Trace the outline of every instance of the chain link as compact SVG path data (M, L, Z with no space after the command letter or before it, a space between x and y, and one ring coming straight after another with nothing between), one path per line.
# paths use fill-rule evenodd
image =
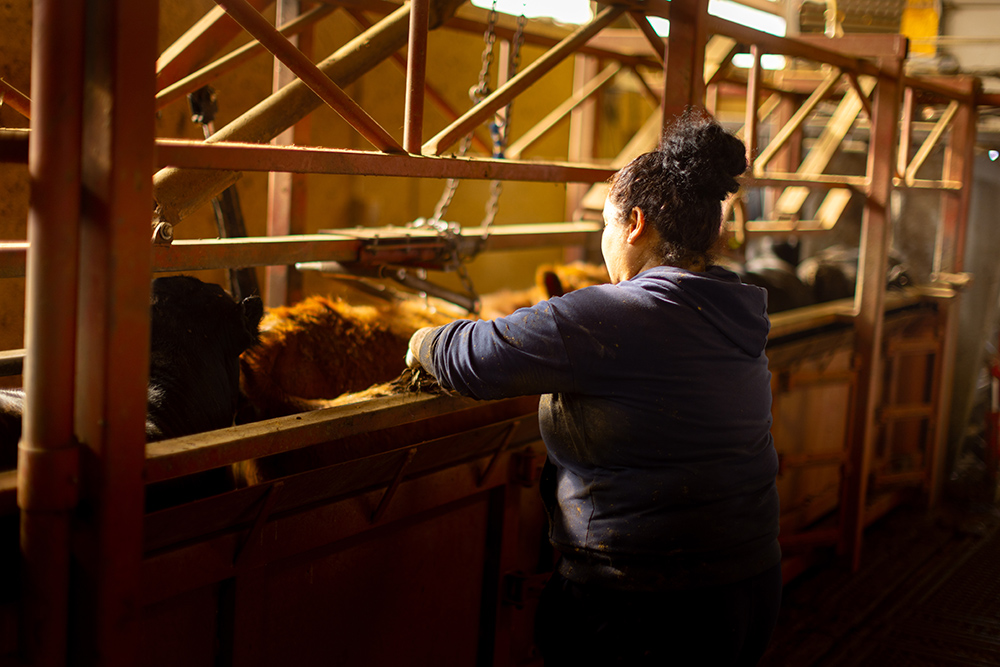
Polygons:
M471 251L463 252L458 240L461 236L461 226L456 222L447 222L443 220L455 196L460 180L449 178L435 208L433 216L429 219L419 218L411 223L412 228L428 227L447 240L454 250L456 262L455 270L464 288L474 299L478 297L467 268L467 261L476 256L489 237L490 230L498 212L499 200L503 187L502 181L497 180L491 181L490 198L487 203L482 235L471 247ZM476 86L470 88L469 94L473 105L478 104L492 92L489 85L490 72L494 58L498 13L496 9L496 0L493 0L484 37L484 45L479 76ZM494 142L494 157L502 157L507 141L512 103L508 103L502 114L497 112L491 125L491 135ZM523 10L518 19L509 59L509 76L513 77L519 68L526 18ZM459 146L458 156L466 156L474 137L471 131L462 140Z

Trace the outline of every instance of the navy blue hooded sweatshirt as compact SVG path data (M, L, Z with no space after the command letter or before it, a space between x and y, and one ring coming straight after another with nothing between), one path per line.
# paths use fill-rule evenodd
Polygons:
M418 360L444 386L483 400L540 393L539 426L550 457L540 489L550 518L550 539L563 555L560 572L571 580L625 590L665 590L727 584L758 574L780 562L778 535L777 458L770 433L770 374L764 349L769 329L764 289L742 284L736 275L718 266L700 274L661 265L620 283L588 287L491 321L458 321L430 331L419 343Z

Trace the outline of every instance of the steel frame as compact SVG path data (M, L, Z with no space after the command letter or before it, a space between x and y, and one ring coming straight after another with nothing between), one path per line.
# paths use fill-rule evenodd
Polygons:
M160 203L157 220L175 225L247 170L600 183L614 170L606 165L441 157L454 142L570 55L610 60L634 70L663 67L661 124L688 103L703 103L705 46L709 35L721 34L751 46L756 64L749 75L746 140L751 157L757 153L760 90L764 90L758 57L770 52L829 64L847 76L847 89L858 92L860 76L877 78L873 100L860 99L871 124L867 174L862 178L830 175L795 176L787 159L781 172L763 170L781 144L764 147L748 185L848 188L866 198L857 298L848 314L854 333L853 419L838 529L799 537L800 542L836 540L857 566L864 527L894 499L871 503L867 487L876 430L886 295L882 278L888 246L888 199L893 186L939 190L943 204L934 270L941 276L961 273L979 87L975 79L918 79L902 75L905 44L899 37L779 38L707 15L704 0L627 2L605 8L591 24L563 37L529 29L525 42L551 47L547 53L423 144L424 97L432 99L424 72L428 31L440 23L448 29L482 30L481 19L450 15L450 2L418 0L402 7L386 2L340 2L362 21L361 10L388 15L339 52L316 66L256 13L265 1L227 0L156 60L156 3L93 0L70 11L52 0L36 0L32 101L3 85L4 94L32 119L32 132L0 131L0 158L27 164L34 180L28 242L0 246L0 276L28 275L25 383L29 398L18 473L0 475L0 505L9 509L15 489L21 514L26 589L21 650L34 665L69 663L66 639L72 624L81 653L104 665L134 665L139 650L136 626L140 601L150 597L156 563L143 557L143 473L163 479L302 445L336 421L337 414L318 413L260 439L250 436L255 427L235 428L162 444L143 457L148 285L152 271L236 265L281 265L323 259L358 261L372 239L331 235L175 243L150 249L147 221L152 201ZM238 31L226 11L247 27L380 150L359 151L262 145L304 118L320 101L300 82L292 83L204 143L155 139L151 121L156 109L258 49L255 45L191 75ZM410 41L414 53L407 61L406 125L399 141L348 98L341 88ZM932 503L940 491L957 322L954 298L938 303L942 347L935 376L940 378L928 487ZM578 244L597 226L584 224L493 232L493 248L557 243ZM913 99L918 93L948 102L948 115L909 162ZM586 44L589 39L627 12L648 52L638 56ZM945 173L938 180L916 180L916 170L950 123ZM588 83L557 115L561 118L611 78L592 69ZM648 27L645 15L671 17L675 38L669 47ZM419 253L418 234L406 231L380 238L403 238L399 253ZM285 27L289 35L332 10L323 5ZM799 111L778 134L793 140L808 110ZM74 564L77 607L68 607L70 561ZM832 81L813 92L817 101L833 92ZM509 40L513 31L501 21L496 34ZM50 297L70 293L72 309ZM502 522L509 530L513 509L507 504ZM555 115L532 132L539 135L555 122ZM721 85L722 75L712 74L708 85ZM81 58L61 58L68 48Z

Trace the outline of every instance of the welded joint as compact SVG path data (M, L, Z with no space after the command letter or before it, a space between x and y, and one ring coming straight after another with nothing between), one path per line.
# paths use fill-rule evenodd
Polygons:
M417 451L416 446L408 449L397 471L392 480L385 490L379 503L370 520L372 524L377 523L384 514L401 481L404 474L409 465L412 461Z
M55 449L31 448L22 440L18 447L17 486L17 504L22 510L44 512L58 512L71 510L77 505L79 496L79 445Z
M246 562L247 554L254 551L253 544L259 544L264 525L272 512L284 483L279 481L271 485L263 499L262 505L255 518L254 522L242 544L238 547L234 555L233 564L234 568L239 567L242 563Z

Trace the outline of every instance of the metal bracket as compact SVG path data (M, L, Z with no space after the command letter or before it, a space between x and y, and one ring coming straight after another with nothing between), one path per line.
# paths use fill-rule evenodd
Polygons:
M276 502L284 483L279 481L272 484L264 496L262 505L243 543L237 549L233 561L234 568L238 567L245 561L247 553L254 550L252 545L258 542L264 526Z

